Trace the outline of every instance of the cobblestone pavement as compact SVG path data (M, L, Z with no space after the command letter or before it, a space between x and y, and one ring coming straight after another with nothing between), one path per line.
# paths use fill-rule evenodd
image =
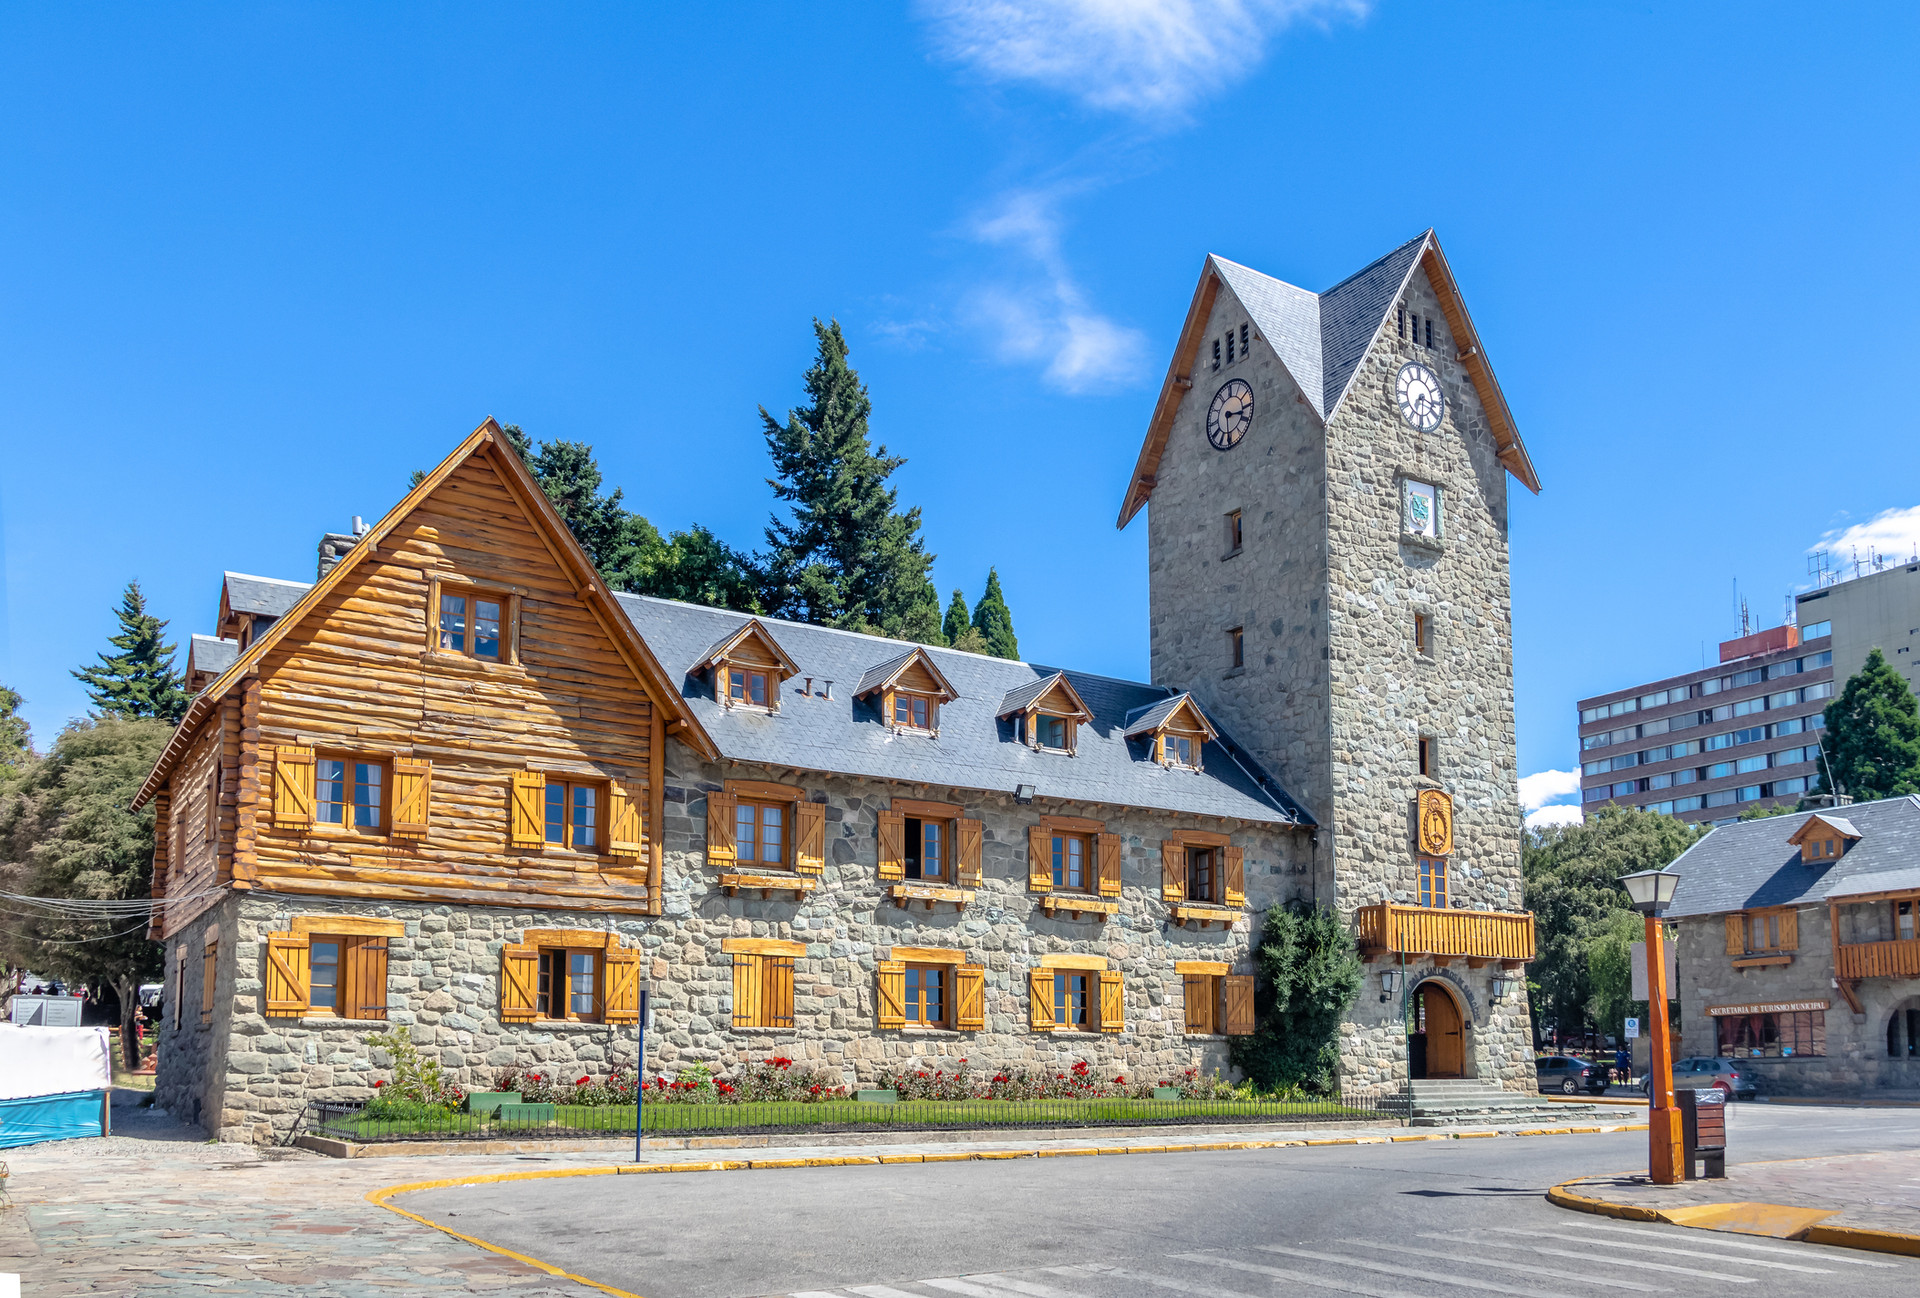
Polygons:
M331 1159L300 1150L218 1144L147 1110L116 1105L114 1136L0 1151L11 1168L11 1207L0 1213L0 1272L19 1271L29 1298L82 1294L175 1298L179 1295L283 1293L295 1285L307 1294L349 1297L417 1291L454 1295L588 1295L598 1291L456 1239L367 1202L368 1192L402 1183L625 1163L630 1155L621 1141L590 1153ZM662 1152L648 1161L710 1164L716 1159L979 1153L1022 1150L1164 1145L1181 1137L1167 1131L1151 1137L1042 1141L925 1142L851 1148L824 1145L763 1150L699 1150ZM1375 1128L1249 1131L1231 1138L1304 1140L1443 1138L1452 1133Z
M1668 1211L1679 1208L1746 1202L1828 1210L1837 1214L1824 1220L1825 1225L1920 1234L1920 1149L1730 1165L1725 1179L1688 1181L1676 1186L1654 1186L1642 1175L1588 1178L1565 1187L1578 1194L1611 1203Z

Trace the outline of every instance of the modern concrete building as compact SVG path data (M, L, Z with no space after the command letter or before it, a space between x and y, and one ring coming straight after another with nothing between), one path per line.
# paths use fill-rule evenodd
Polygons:
M1871 648L1880 647L1886 658L1920 693L1920 563L1909 563L1847 580L1799 595L1796 602L1798 625L1809 630L1831 625L1834 680L1841 685L1861 669Z
M1592 809L1609 803L1655 810L1694 822L1728 823L1755 802L1794 802L1815 785L1824 706L1836 688L1830 628L1823 622L1775 628L1721 643L1719 665L1579 701L1583 806Z

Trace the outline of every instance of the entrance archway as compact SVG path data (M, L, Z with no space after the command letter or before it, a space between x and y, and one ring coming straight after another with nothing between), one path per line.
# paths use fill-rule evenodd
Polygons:
M1441 981L1429 980L1414 988L1409 1019L1409 1055L1410 1075L1415 1079L1460 1078L1465 1076L1466 1050L1464 1019L1450 990Z

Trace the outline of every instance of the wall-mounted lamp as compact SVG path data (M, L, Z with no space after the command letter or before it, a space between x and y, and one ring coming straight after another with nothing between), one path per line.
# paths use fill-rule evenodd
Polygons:
M1389 969L1382 972L1381 977L1381 1002L1385 1003L1398 991L1402 984L1403 975L1398 969Z
M1031 804L1035 796L1036 788L1033 784L1019 784L1014 791L1014 798L1017 803L1023 805Z
M1496 973L1491 982L1491 994L1493 999L1502 1000L1513 994L1517 990L1520 980L1519 975L1506 972Z

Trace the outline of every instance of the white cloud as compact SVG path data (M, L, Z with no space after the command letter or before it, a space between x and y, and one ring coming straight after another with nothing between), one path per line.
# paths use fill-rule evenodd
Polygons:
M1139 376L1147 352L1143 333L1119 323L1091 308L1060 251L1057 193L1031 190L1011 193L971 223L969 232L979 242L1011 251L1017 261L1012 274L969 294L965 310L975 324L993 336L996 353L1010 362L1044 362L1047 382L1066 391L1078 393L1121 386Z
M1831 554L1831 566L1845 576L1858 575L1853 569L1856 559L1868 573L1874 553L1898 563L1910 562L1913 556L1920 553L1920 506L1887 509L1868 521L1828 532L1813 546L1809 547L1809 553L1824 550Z
M944 56L995 80L1029 82L1071 94L1092 107L1144 117L1179 116L1198 99L1223 90L1251 73L1263 60L1268 39L1294 22L1365 14L1366 0L922 0L920 7Z
M1580 790L1580 775L1578 771L1549 770L1521 777L1519 781L1519 790L1523 808L1530 813L1560 801L1577 796Z
M1583 812L1579 805L1556 805L1542 808L1529 812L1525 817L1524 824L1527 829L1540 829L1583 824Z

